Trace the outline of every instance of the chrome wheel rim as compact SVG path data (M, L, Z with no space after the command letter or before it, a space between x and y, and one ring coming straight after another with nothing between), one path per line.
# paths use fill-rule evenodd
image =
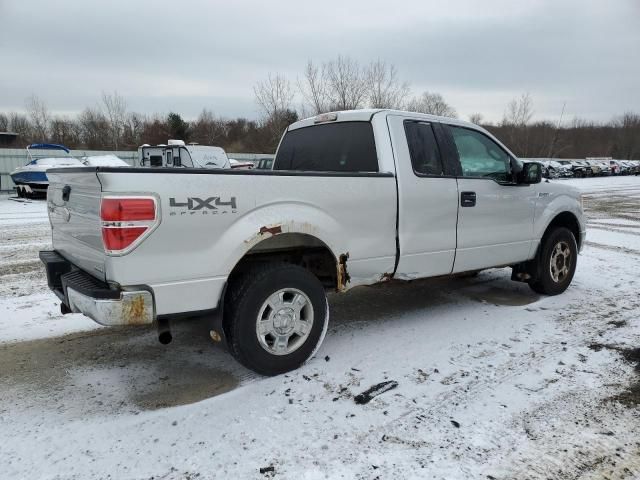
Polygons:
M292 288L284 288L273 293L265 300L258 313L256 324L256 334L259 342L263 349L274 355L287 355L299 349L306 341L311 331L314 319L313 306L308 296L302 291Z
M560 241L555 246L552 251L550 259L550 273L552 280L556 283L561 283L566 279L569 274L571 263L571 250L568 243L565 241Z

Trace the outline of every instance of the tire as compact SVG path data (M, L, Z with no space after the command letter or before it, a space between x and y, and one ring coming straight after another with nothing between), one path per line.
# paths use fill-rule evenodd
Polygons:
M269 376L281 374L298 368L313 356L323 341L328 326L329 310L326 294L323 286L315 275L300 266L290 264L276 263L256 267L246 273L242 277L231 283L227 304L229 314L225 319L225 331L228 337L229 350L238 361L246 367L260 374Z
M562 227L558 227L549 232L543 239L537 260L538 264L538 278L533 282L529 283L530 287L537 293L548 295L557 295L564 292L570 284L574 276L577 263L577 247L576 240L573 234L569 229ZM555 258L554 263L552 266L552 258Z

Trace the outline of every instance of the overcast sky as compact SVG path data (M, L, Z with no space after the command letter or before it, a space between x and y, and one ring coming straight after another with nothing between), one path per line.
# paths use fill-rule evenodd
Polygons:
M52 112L72 114L97 103L102 91L117 91L126 98L129 109L148 114L175 111L187 118L195 118L204 106L220 116L258 118L252 86L271 72L286 74L294 83L309 58L321 62L344 54L365 64L378 58L394 64L416 95L426 89L441 93L463 118L478 111L491 121L499 121L509 100L527 91L534 99L534 119L557 118L566 101L565 118L581 117L601 122L627 110L640 111L640 0L501 0L411 1L403 2L384 0L264 1L54 0L0 0L0 111L24 110L25 98L34 93L46 101Z

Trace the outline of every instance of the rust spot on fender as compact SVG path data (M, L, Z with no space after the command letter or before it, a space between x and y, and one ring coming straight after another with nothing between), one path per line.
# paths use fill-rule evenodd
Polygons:
M349 252L340 255L337 266L337 291L343 291L346 287L350 280L350 276L347 270L347 261L349 257Z
M146 308L144 298L141 294L133 298L123 306L122 313L123 325L140 325L148 323L146 319Z
M263 235L267 233L268 233L272 235L276 235L282 233L282 229L281 225L278 225L270 227L264 226L262 226L259 231L259 234Z

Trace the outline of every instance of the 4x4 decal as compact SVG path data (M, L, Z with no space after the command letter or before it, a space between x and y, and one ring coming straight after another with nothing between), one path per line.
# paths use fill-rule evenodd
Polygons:
M169 205L171 209L170 215L184 215L188 214L192 215L198 213L206 214L233 213L237 213L237 204L235 195L227 201L223 201L219 196L206 197L208 198L191 197L187 197L185 201L176 201L176 197L170 197L169 201Z

